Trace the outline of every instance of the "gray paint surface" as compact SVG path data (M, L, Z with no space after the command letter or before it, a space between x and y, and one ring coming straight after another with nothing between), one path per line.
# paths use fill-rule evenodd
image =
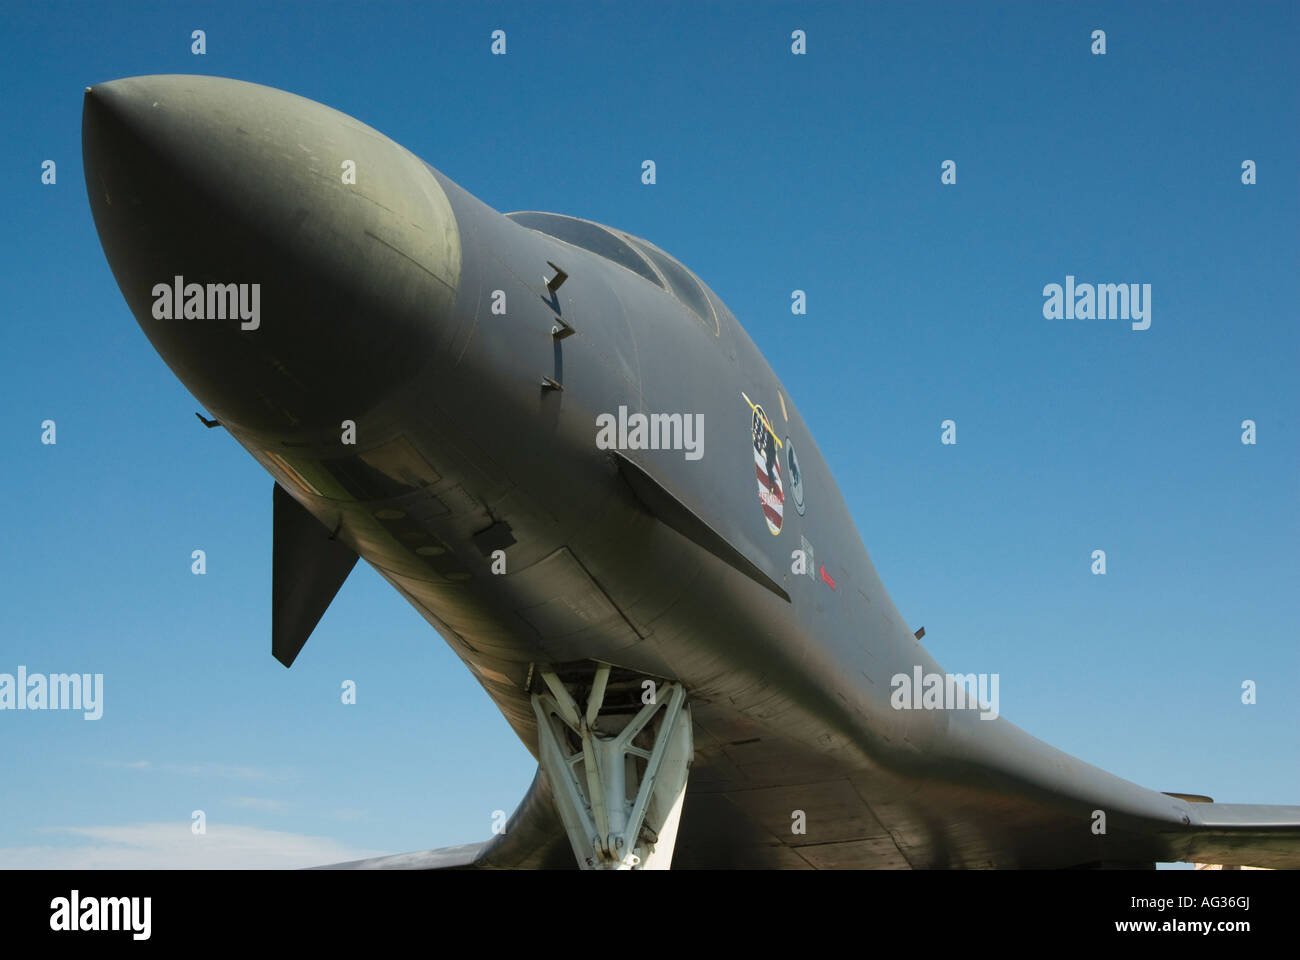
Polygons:
M115 81L88 89L82 126L88 197L109 262L128 304L167 365L302 508L393 585L449 643L534 755L538 739L525 685L536 668L596 660L685 684L695 720L695 751L675 866L868 867L1044 867L1186 859L1265 865L1300 865L1300 808L1191 803L1114 777L975 710L892 710L888 698L894 673L941 672L889 599L807 423L743 328L710 290L711 317L701 319L670 292L621 265L505 218L388 138L345 115L290 94L219 77L159 76ZM544 776L540 775L501 838L357 866L572 866ZM261 327L242 331L237 321L154 319L151 289L177 275L194 282L260 282ZM704 457L692 462L679 450L623 450L631 468L595 445L597 415L628 412L704 414ZM798 450L806 510L795 510L784 459L785 511L778 535L768 530L757 497L748 397L763 406L779 436ZM835 584L791 572L791 554L804 537ZM504 542L509 573L493 576L485 543ZM554 296L546 287L551 262L569 274ZM358 445L340 444L341 420L356 422ZM340 183L340 162L357 161L357 184ZM791 811L806 813L807 834L791 834ZM1094 809L1107 813L1106 835L1091 832ZM507 315L491 313L494 290L506 294ZM577 333L556 341L557 315Z

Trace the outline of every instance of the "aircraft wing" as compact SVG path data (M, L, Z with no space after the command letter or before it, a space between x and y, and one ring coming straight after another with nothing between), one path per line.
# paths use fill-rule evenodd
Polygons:
M852 832L863 836L835 844L793 844L764 825L765 817L742 793L688 788L687 810L674 859L675 867L809 869L843 867L910 868L907 856L865 808L853 811L847 781L835 780L799 788L805 797L821 794L820 800L840 808ZM1197 802L1189 804L1193 822L1154 826L1147 852L1153 851L1161 863L1180 861L1287 869L1300 867L1300 806L1236 804ZM575 862L544 773L540 771L503 833L487 841L331 865L320 869L574 869Z
M1179 861L1292 869L1300 867L1300 806L1210 803L1191 804L1194 823L1181 831L1165 834L1170 861Z
M549 783L540 768L529 790L507 823L504 831L490 840L424 851L373 858L331 865L316 869L572 869L576 866L563 826L556 814Z

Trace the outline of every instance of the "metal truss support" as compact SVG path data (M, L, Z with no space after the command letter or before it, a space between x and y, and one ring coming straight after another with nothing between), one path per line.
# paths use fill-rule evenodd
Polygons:
M530 697L539 728L539 759L551 782L554 797L580 869L667 869L671 863L693 750L691 716L682 685L671 682L644 685L650 701L642 694L639 709L611 707L606 703L611 667L597 663L583 710L555 672L540 672L547 689Z

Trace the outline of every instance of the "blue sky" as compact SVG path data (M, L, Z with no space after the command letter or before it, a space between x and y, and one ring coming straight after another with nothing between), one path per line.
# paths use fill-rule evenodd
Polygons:
M146 342L115 286L93 228L80 165L80 106L85 85L142 73L206 73L270 84L331 105L385 132L499 210L544 209L584 216L653 240L698 272L745 325L810 423L892 598L946 669L1001 674L1001 713L1036 736L1141 785L1237 802L1300 803L1298 417L1296 280L1300 267L1298 20L1295 4L359 4L127 3L0 6L6 141L1 427L8 452L0 480L5 539L0 587L0 672L103 672L104 718L57 712L0 712L0 866L302 864L486 839L494 810L514 810L535 764L463 666L411 608L366 566L358 566L290 672L270 658L271 479L224 433L199 427L195 403ZM1139 333L1120 320L1044 320L1042 288L1070 274L1082 281L1151 283L1152 327ZM507 56L488 54L492 29L507 31ZM1107 551L1107 576L1089 574L1092 550ZM958 422L957 446L938 443L945 418ZM807 317L789 311L794 288L808 291ZM1107 55L1089 54L1092 30L1107 31ZM190 31L206 30L207 55L190 54ZM57 445L39 443L43 419L57 421ZM207 551L207 575L189 573L194 548ZM793 29L807 31L807 55L790 54ZM207 813L207 837L189 833L194 809ZM341 681L357 682L357 705L340 704ZM942 161L957 162L957 185L940 185ZM658 183L640 184L642 160L655 159ZM1239 442L1245 418L1257 421L1258 444ZM1240 703L1242 680L1258 683L1257 704ZM44 159L57 162L57 183L40 183ZM1257 184L1240 183L1246 159L1257 163Z

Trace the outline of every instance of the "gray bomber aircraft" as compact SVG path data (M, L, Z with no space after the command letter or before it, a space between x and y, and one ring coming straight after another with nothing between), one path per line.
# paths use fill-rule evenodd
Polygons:
M1300 863L1300 806L1237 805L1146 789L1089 765L1024 733L942 671L890 601L807 425L741 324L707 286L665 251L623 231L552 213L499 214L386 136L329 107L261 85L203 76L141 76L86 88L83 117L84 174L96 228L122 295L160 356L210 413L274 478L272 654L290 666L359 556L388 581L450 644L540 764L533 784L502 833L485 842L344 865L366 867L1014 867L1143 866L1178 860L1293 867ZM917 703L898 699L897 677L916 680Z

